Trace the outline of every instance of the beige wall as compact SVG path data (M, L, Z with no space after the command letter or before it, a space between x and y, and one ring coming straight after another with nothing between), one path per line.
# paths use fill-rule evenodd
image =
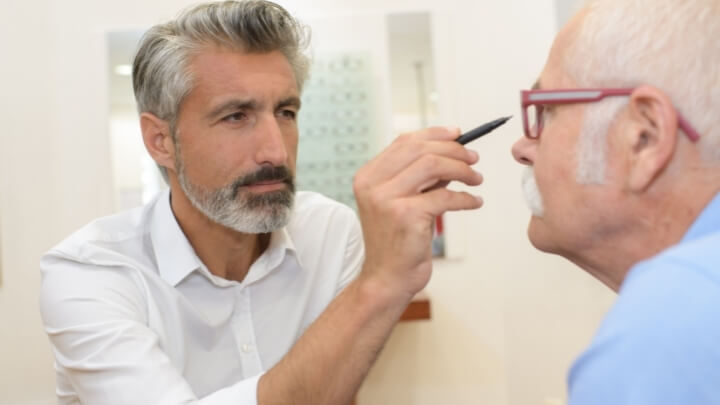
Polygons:
M433 300L433 321L402 325L396 331L361 392L360 400L366 404L550 404L564 397L566 368L587 342L613 294L563 260L538 253L531 248L524 235L528 214L522 203L519 187L520 168L510 159L509 146L521 134L517 90L532 83L541 68L555 29L555 10L551 0L448 0L366 1L335 0L280 1L304 16L348 14L350 9L369 13L427 9L434 12L434 52L441 117L448 123L467 128L511 112L517 117L499 132L476 144L487 183L479 189L488 202L480 212L449 215L448 224L452 258L439 261L428 291ZM37 0L33 2L3 2L0 11L0 123L0 204L3 272L0 293L0 404L53 404L52 358L37 315L38 259L41 253L79 226L114 209L108 130L105 33L110 30L143 28L170 17L188 1L169 0L112 2L84 0L64 1Z

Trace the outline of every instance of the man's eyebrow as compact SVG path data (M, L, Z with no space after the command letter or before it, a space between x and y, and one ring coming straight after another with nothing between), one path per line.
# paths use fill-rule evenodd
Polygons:
M252 109L257 108L257 102L253 100L232 99L222 103L216 107L211 110L205 117L209 119L212 119L226 112L233 111Z
M532 90L540 90L541 88L540 80L537 80L532 87Z
M300 109L301 105L301 101L299 97L295 96L291 96L282 100L277 104L277 108L290 107L294 107L298 109Z

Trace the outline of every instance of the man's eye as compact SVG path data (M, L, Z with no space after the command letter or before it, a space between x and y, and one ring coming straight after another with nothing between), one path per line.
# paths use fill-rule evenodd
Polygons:
M544 105L542 111L543 119L547 119L551 117L553 115L554 111L554 106L548 105Z
M284 109L280 111L280 115L285 118L293 120L297 117L297 112L293 110L289 109Z
M236 112L234 113L223 117L223 121L231 122L235 122L243 120L247 118L246 114L242 112Z

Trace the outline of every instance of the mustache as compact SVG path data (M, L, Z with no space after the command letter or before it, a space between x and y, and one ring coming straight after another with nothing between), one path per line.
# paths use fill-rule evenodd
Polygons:
M241 187L252 185L259 182L276 181L281 181L287 185L291 191L295 191L294 178L293 174L289 168L285 166L262 166L259 170L245 175L239 178L232 183L232 194L234 198L238 193Z
M526 204L534 216L542 217L544 212L544 202L537 185L535 178L533 168L526 166L523 173L522 182L522 189Z

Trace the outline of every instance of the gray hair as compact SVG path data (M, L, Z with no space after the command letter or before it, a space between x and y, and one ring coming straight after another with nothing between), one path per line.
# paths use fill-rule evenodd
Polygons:
M234 1L227 1L201 4L185 10L174 20L150 28L143 36L133 63L133 85L139 113L148 112L169 122L171 133L174 139L178 111L183 100L193 87L193 78L188 65L194 54L210 46L218 46L249 53L263 53L279 51L285 56L293 69L298 87L300 91L308 75L309 59L304 53L309 41L309 30L279 5L265 0L252 0ZM160 167L163 177L168 180L167 169Z
M718 114L720 107L720 0L593 0L587 7L587 13L566 54L565 69L580 87L633 87L643 84L652 85L667 93L678 110L702 136L699 143L707 163L720 163L720 121ZM596 139L580 139L580 156L604 164L605 136L613 120L627 103L627 99L611 99L588 106L583 137ZM577 178L591 181L596 180L591 174L605 176L597 170L579 167Z

